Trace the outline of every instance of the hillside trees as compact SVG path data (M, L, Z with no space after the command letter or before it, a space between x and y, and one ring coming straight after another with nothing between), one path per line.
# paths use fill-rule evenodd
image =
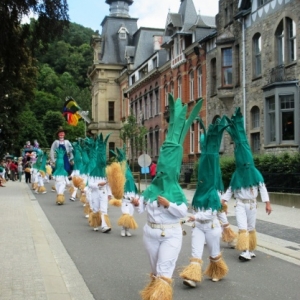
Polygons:
M61 35L64 27L68 24L68 9L66 0L49 1L45 0L19 1L9 0L5 0L0 3L0 89L0 122L1 130L0 137L1 145L0 150L1 154L7 151L14 150L18 147L19 139L21 135L21 122L19 117L27 106L25 104L31 102L34 97L34 89L36 85L37 66L34 56L35 49L50 42L53 38ZM24 17L29 15L30 13L34 13L37 19L31 24L20 24ZM10 142L13 138L16 142Z

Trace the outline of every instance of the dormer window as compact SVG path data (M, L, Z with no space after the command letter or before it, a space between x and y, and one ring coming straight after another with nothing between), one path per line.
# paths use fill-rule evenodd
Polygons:
M127 38L127 34L129 33L127 29L126 28L122 26L119 30L118 32L119 36L119 39L125 39Z

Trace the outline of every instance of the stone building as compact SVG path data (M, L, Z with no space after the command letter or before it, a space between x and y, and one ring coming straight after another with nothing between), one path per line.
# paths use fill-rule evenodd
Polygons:
M216 117L224 114L231 116L237 106L241 107L245 121L245 126L253 153L276 153L284 151L294 152L299 150L299 78L299 38L300 22L299 15L300 9L299 0L255 0L251 1L241 0L219 0L219 12L216 18L217 29L216 33L200 41L206 51L207 79L207 89L208 123L213 122ZM232 153L233 147L229 136L225 134L222 149L223 153Z

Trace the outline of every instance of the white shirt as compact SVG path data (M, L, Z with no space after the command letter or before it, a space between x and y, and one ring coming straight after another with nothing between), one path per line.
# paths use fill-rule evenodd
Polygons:
M259 186L255 186L247 188L241 188L240 190L236 190L233 192L230 186L227 190L222 196L222 200L229 201L232 197L232 195L235 199L248 200L255 200L257 197L259 191L261 198L262 202L267 202L269 201L269 197L265 184L261 183Z

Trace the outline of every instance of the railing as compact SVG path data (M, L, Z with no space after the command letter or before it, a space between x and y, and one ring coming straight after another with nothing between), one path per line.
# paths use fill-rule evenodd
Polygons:
M268 192L289 193L300 193L300 173L262 173Z
M273 68L270 70L268 83L271 84L269 83L281 82L286 81L285 67L286 66L282 64L282 65L277 66Z
M171 68L174 68L179 65L185 62L186 60L185 55L184 53L180 53L178 56L174 57L171 61Z

